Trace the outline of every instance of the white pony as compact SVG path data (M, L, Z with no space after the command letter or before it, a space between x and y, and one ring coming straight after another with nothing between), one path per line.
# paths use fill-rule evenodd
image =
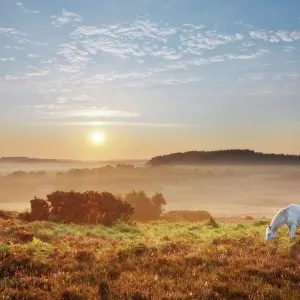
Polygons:
M292 204L284 208L277 213L272 220L271 224L267 227L266 232L266 240L268 241L272 240L276 237L276 233L279 228L283 225L285 224L288 226L289 232L290 240L293 240L295 235L297 225L298 226L300 226L300 205L294 204Z

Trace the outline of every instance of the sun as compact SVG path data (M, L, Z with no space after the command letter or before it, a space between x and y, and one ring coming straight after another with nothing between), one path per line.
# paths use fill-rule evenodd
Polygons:
M95 145L99 145L104 143L105 141L105 137L103 133L99 131L94 131L93 133L92 131L90 138L91 142Z

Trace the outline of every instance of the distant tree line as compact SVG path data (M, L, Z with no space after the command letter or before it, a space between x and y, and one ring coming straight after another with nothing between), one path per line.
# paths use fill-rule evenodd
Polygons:
M190 151L182 153L174 153L167 155L153 157L153 158L149 160L147 164L151 166L170 165L197 164L300 164L300 156L296 155L274 154L276 153L266 154L247 149L242 149L232 150L228 150L208 151Z

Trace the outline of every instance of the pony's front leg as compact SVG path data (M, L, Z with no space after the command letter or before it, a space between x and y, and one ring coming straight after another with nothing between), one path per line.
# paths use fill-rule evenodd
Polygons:
M289 228L290 238L291 241L294 239L296 230L296 224L292 224Z

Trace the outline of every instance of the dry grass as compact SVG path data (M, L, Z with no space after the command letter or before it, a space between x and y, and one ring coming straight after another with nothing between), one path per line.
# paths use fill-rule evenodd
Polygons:
M268 243L264 241L265 222L250 221L237 223L232 222L220 223L216 226L212 226L211 222L195 223L179 222L175 223L161 222L134 225L118 224L112 227L67 225L48 222L35 222L28 224L15 220L1 221L0 230L0 291L1 299L212 299L300 299L300 268L299 259L300 247L297 242L289 243L287 229L281 229L277 240ZM22 240L20 232L32 235L32 239Z

